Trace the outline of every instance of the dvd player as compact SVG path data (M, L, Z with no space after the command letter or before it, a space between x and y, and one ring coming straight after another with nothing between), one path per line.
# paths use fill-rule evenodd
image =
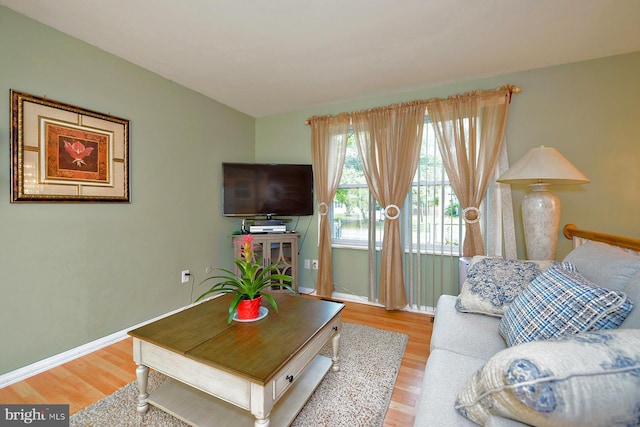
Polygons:
M286 225L249 225L249 233L282 233L286 232Z

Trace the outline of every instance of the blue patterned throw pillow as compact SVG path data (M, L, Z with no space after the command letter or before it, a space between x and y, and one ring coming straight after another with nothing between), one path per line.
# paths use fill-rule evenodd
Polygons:
M499 324L499 332L509 346L552 338L570 334L617 328L622 323L633 307L624 292L597 287L579 274L571 263L564 262L550 268L537 277L513 302L506 311Z
M501 317L517 295L521 293L541 272L554 265L555 261L530 261L511 259L505 259L497 257L475 256L471 260L468 273L456 302L456 309L461 312L478 313L497 317Z
M506 349L495 354L466 383L457 396L455 408L458 412L475 423L484 425L492 415L512 419L528 425L573 427L594 426L640 426L640 329L620 329L566 336L561 338L528 343Z

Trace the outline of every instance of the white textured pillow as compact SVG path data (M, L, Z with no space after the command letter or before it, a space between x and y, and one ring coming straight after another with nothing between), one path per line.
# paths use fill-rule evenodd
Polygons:
M505 259L497 257L474 256L470 263L468 273L456 302L456 309L461 312L478 313L497 317L501 317L515 297L530 284L533 279L538 276L541 272L554 265L554 261L529 261L510 259Z
M619 329L612 331L603 331L568 336L558 339L523 344L498 352L479 370L469 379L459 394L455 404L456 410L473 422L483 425L491 415L513 419L523 423L538 426L637 426L640 422L640 329Z

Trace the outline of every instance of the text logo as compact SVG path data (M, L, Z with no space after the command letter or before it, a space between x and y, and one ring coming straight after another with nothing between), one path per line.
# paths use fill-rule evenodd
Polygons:
M0 427L34 426L39 427L69 427L69 405L37 405L33 404L19 405L4 405L0 404Z

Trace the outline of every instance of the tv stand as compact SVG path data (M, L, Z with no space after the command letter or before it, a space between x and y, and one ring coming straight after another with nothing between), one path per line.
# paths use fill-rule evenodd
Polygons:
M267 266L277 262L278 265L278 273L290 275L292 279L291 285L294 290L298 291L298 281L297 277L298 265L298 243L300 234L293 232L283 232L281 233L269 233L259 234L251 233L254 238L253 242L254 246L254 261L262 259L262 265ZM243 240L243 235L232 235L232 245L235 251L238 246ZM287 290L276 285L271 289L275 291L281 290L287 292ZM236 274L238 272L235 266Z

